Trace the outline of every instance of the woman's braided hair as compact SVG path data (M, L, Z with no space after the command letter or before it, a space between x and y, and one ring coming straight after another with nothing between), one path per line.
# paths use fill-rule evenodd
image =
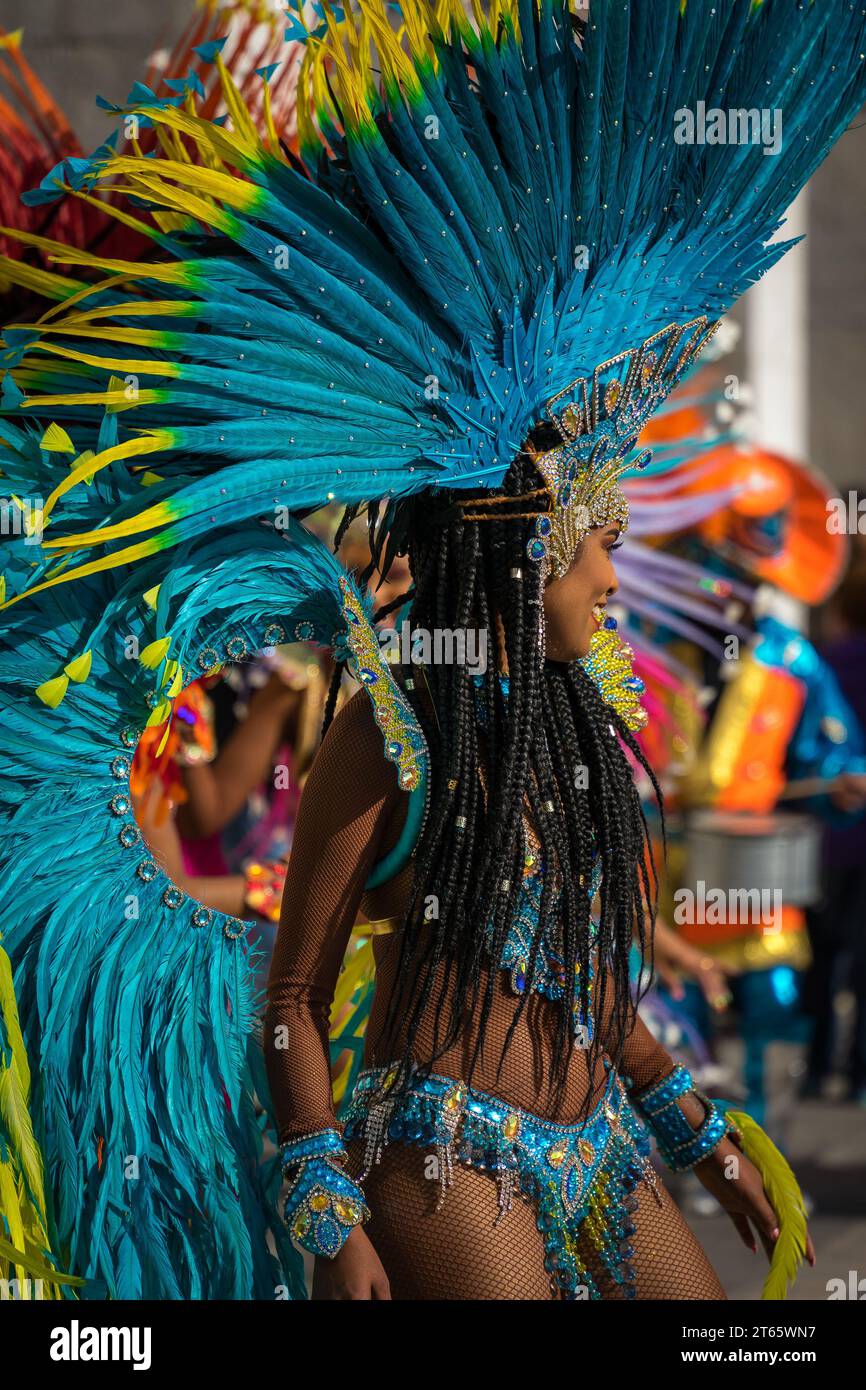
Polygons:
M407 553L413 580L411 618L413 629L473 629L490 634L487 675L479 692L468 664L434 663L424 669L435 720L419 700L413 701L431 752L430 812L415 851L414 885L400 936L401 950L381 1043L387 1049L405 1025L402 1082L408 1073L414 1037L432 1001L439 966L445 974L433 1004L435 1046L430 1065L461 1037L468 1008L476 1004L489 951L498 962L518 903L524 863L522 819L528 808L545 867L539 925L550 915L556 877L565 981L577 979L581 1012L598 1020L610 1008L603 1048L616 1060L634 1019L627 964L635 928L645 964L658 891L648 829L624 745L648 775L661 803L659 786L636 741L578 662L563 664L544 659L543 568L527 559L526 546L533 529L524 498L542 481L529 455L521 453L509 469L502 494L497 494L496 519L472 520L466 494L444 494L438 517L431 514L430 496L393 502L380 523L377 506L370 508L371 566L385 573L394 553ZM561 1096L574 1043L571 999L559 1001L549 1090ZM602 963L592 1003L587 994L590 960L590 885L594 851L602 867L597 945ZM494 972L489 969L468 1083L482 1047L492 1000ZM497 678L496 620L500 621L510 678L506 701ZM500 1070L529 993L518 998L499 1063ZM601 1028L595 1026L588 1052L591 1069L602 1051ZM542 936L538 931L528 961L527 978L531 980ZM491 502L489 493L478 496L478 513ZM402 597L376 615L376 620L405 601ZM484 921L491 921L492 943L488 949ZM485 729L479 729L478 698Z

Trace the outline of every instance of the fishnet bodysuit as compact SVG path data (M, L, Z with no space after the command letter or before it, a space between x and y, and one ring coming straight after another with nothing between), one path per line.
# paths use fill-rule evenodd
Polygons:
M403 916L411 881L412 864L374 891L363 890L374 864L396 843L404 820L406 798L385 755L366 691L359 691L338 713L316 758L301 801L283 899L281 922L270 974L263 1042L281 1142L337 1125L332 1100L328 1042L329 1016L335 985L358 911L370 921ZM363 1182L372 1217L364 1227L388 1275L392 1297L415 1299L541 1299L551 1296L542 1240L532 1206L516 1199L510 1213L497 1225L498 1196L494 1177L461 1165L441 1211L435 1212L439 1184L428 1177L423 1149L394 1142ZM557 1124L575 1124L589 1086L597 1103L606 1077L600 1061L590 1077L586 1052L575 1047L560 1101L549 1094L551 1042L555 1026L554 1006L540 994L531 994L498 1077L497 1066L517 1002L504 971L494 968L493 997L484 1048L471 1081L474 1086ZM703 1252L662 1183L662 1205L640 1184L634 1241L638 1298L682 1299L724 1298L724 1293ZM394 1059L378 1049L399 947L397 935L375 936L376 989L366 1036L364 1066L380 1066ZM638 1090L667 1075L674 1065L670 1057L638 1019L622 1061ZM476 1035L477 1013L470 1009L460 1041L436 1061L434 1071L457 1078L466 1076ZM433 1053L433 1013L429 1010L414 1043L415 1058L425 1062ZM606 1298L619 1294L586 1250L586 1262ZM349 1141L349 1172L361 1173L363 1140ZM314 1294L327 1296L327 1261L318 1261Z

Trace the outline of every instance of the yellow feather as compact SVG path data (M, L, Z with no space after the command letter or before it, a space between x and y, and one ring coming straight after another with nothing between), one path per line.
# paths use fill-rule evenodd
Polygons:
M277 158L285 162L277 131L273 119L269 80L264 80L263 105L263 113L265 126L268 136L270 152Z
M139 657L140 663L149 669L156 669L164 659L171 644L170 636L153 641L141 650Z
M37 397L40 409L49 406L83 404L89 405L104 404L110 413L148 403L154 403L164 399L164 395L159 388L140 388L135 401L131 402L127 394L128 388L124 385L123 390L116 389L99 392L67 393L59 395ZM84 475L83 479L85 483L92 481L92 475ZM92 451L87 451L90 457L93 457ZM86 458L83 453L80 459Z
M76 349L68 349L40 338L39 344L33 345L41 352L60 357L75 363L104 368L129 374L142 374L175 378L180 375L180 369L178 365L169 361L161 361L141 359L121 359L95 356ZM28 406L35 403L28 401Z
M95 305L78 312L69 313L61 320L64 325L82 327L102 319L116 316L125 318L139 315L144 316L166 317L170 316L193 317L200 313L201 305L196 301L160 300L149 299L125 301L106 305ZM44 327L41 320L35 327Z
M74 468L93 458L93 450L88 450L83 452L77 458L70 463L70 468ZM83 481L88 485L92 484L93 479L92 475L85 475Z
M741 1131L743 1152L759 1171L767 1197L777 1217L780 1233L775 1245L769 1270L762 1293L762 1300L781 1300L787 1297L788 1286L793 1284L806 1253L807 1218L802 1193L790 1165L760 1126L745 1111L727 1110L728 1119Z
M162 162L157 170L151 161L149 165L141 169L136 169L128 185L117 184L118 191L131 196L146 196L193 219L197 222L214 228L226 234L231 232L233 225L230 215L216 205L209 194L204 197L197 196L184 187L178 187L164 181L161 175L167 161ZM198 183L200 179L192 180L193 173L198 175L207 174L214 178L225 177L213 171L189 168L185 182ZM234 205L251 204L250 185L245 185L245 194L234 191Z
M43 591L61 584L125 564L131 564L152 554L160 548L160 539L156 538L129 547L94 561L72 568L67 568L71 557L65 556L48 579L6 600L1 607L6 609ZM52 704L53 688L60 681L67 681L65 676L55 681L48 681L35 692L44 703ZM65 687L54 699L54 705L59 704L65 693Z
M50 495L43 510L43 515L47 520L59 498L87 476L91 477L98 471L107 466L112 462L162 450L171 443L171 436L168 431L158 430L150 434L133 439L100 452L76 467L60 482Z
M98 198L80 190L70 190L82 201L96 207L101 211L111 216L116 220L142 236L153 237L152 229L147 223L123 210L116 202Z
M66 275L62 275L3 256L0 261L4 281L9 285L17 284L44 298L68 302L74 295L77 285L88 293L93 289L90 285L85 286Z
M66 299L64 303L54 304L47 309L39 321L40 325L50 321L54 316L70 309L75 304L80 303L93 296L99 296L127 282L132 277L123 274L110 277L96 284L92 283L83 284L69 280L68 277L56 277L65 280L70 284L79 284L80 288ZM114 306L109 306L110 313Z
M165 694L170 699L174 699L181 691L183 687L183 671L180 663L175 660L170 660L166 662L161 684L167 687Z
M220 53L216 52L216 63L226 104L239 139L252 148L261 148L259 134L240 93L227 69Z
M43 1282L42 1294L58 1300L61 1296L58 1285L76 1288L83 1286L86 1281L81 1278L60 1273L52 1268L34 1254L18 1250L0 1236L0 1269L4 1260L22 1267L28 1275Z
M40 442L40 449L50 452L76 453L75 447L68 433L56 423L52 423L45 431Z
M79 264L143 278L182 283L188 276L188 270L182 262L131 262L103 258L65 243L56 242L38 235L0 225L0 235L7 236L23 245L31 246L40 250L53 261L65 264ZM95 292L105 287L97 285L87 287L87 293ZM81 282L72 282L77 288Z
M86 681L90 675L92 662L92 652L88 650L64 667L64 671L72 681L79 683Z
M13 1265L19 1278L33 1272L27 1250L29 1244L48 1251L49 1245L44 1223L45 1201L42 1157L34 1136L28 1105L30 1089L30 1070L18 1017L11 966L8 955L0 944L0 1015L8 1044L10 1061L6 1063L0 1053L0 1120L11 1160L0 1164L0 1205L12 1243L0 1241L0 1272L7 1274ZM37 1277L43 1278L49 1283L49 1296L56 1292L51 1284L54 1272L41 1263Z
M152 712L147 721L146 726L148 728L157 726L169 719L171 712L171 704L167 701L162 701Z
M47 541L43 548L47 550L74 549L128 536L163 525L171 519L167 502L161 502L122 522L92 531L56 538L52 541Z
M12 1173L11 1163L0 1162L0 1209L9 1232L11 1244L18 1250L24 1250L24 1229L21 1214L21 1201L18 1191L18 1186ZM15 1263L16 1278L24 1279L25 1273L23 1267Z
M37 687L35 693L40 700L50 708L57 708L64 698L68 688L69 680L67 676L63 675L46 682ZM10 606L18 600L14 598L3 606Z

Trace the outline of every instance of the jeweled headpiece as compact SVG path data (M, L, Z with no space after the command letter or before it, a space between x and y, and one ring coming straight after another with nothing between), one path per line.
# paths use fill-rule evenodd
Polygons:
M623 353L599 365L590 377L580 377L548 401L545 414L563 442L533 457L550 497L550 511L539 516L526 550L531 559L549 564L551 576L561 578L567 572L579 542L593 527L615 524L626 530L629 517L628 502L618 483L623 474L645 467L652 457L648 450L633 454L639 430L680 378L718 326L702 316L682 326L671 325L647 339L641 347Z

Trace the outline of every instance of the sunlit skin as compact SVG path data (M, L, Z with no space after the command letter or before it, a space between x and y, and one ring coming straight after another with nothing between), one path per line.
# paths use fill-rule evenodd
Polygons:
M550 660L566 663L586 656L598 624L593 610L604 605L617 592L618 584L611 553L619 546L620 526L613 524L592 528L578 547L569 569L563 577L549 580L544 592L544 608L546 620L546 655Z

